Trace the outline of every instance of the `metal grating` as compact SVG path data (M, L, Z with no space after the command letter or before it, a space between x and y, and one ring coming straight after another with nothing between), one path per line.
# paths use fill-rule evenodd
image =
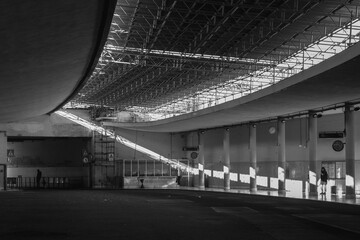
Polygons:
M241 97L271 85L314 65L352 45L359 40L360 25L358 21L358 9L359 1L305 1L301 0L247 1L224 0L220 1L188 0L119 0L116 8L107 42L96 69L84 87L69 105L74 106L81 104L110 107L118 111L130 111L153 116L153 120L195 111Z

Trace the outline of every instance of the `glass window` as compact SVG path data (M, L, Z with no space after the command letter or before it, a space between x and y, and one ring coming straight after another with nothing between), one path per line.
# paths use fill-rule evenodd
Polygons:
M146 174L146 161L144 160L140 160L139 163L139 176L145 176Z
M177 176L178 174L178 170L175 168L171 168L171 176Z
M162 163L160 161L156 161L155 164L155 176L162 176Z
M328 173L330 179L344 179L345 177L345 162L343 161L336 161L332 162L322 162L322 167L324 167Z
M345 178L346 175L345 162L336 162L336 178L340 179L341 178Z
M138 169L139 171L138 166L138 160L133 160L132 163L132 176L134 177L138 176Z
M332 179L336 178L335 171L335 163L328 163L328 167L327 171L330 179Z
M125 176L129 177L130 175L131 177L131 160L124 160L125 162Z
M170 176L170 167L171 169L170 165L166 164L163 164L163 176Z
M147 176L154 176L154 160L147 160Z

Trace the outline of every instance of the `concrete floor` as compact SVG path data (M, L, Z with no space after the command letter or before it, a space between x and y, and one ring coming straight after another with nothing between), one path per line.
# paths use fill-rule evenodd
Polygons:
M137 190L57 190L17 191L0 192L0 240L17 239L107 239L155 239L159 240L180 239L222 239L287 239L325 240L340 239L360 239L360 205L328 202L258 195L178 190L155 190L139 189Z
M346 198L345 193L341 194L332 194L328 190L325 195L320 194L312 195L297 191L287 191L284 193L280 194L277 190L259 189L255 192L251 192L248 188L241 189L237 189L225 190L217 188L207 188L202 191L218 192L222 192L238 194L245 194L256 195L271 196L288 198L305 199L309 200L322 201L338 203L355 204L360 205L360 195L358 194L354 197L350 198ZM181 187L181 189L188 190L195 190L191 187Z

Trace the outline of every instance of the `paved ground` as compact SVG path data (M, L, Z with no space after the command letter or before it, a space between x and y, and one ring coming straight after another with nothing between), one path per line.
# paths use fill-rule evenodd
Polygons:
M183 239L190 240L214 239L218 240L233 239L245 240L250 239L282 239L286 240L299 239L305 240L360 239L360 206L327 202L241 194L171 190L143 190L80 190L58 191L52 190L0 192L0 240L17 239L56 239L102 239L106 240L117 239L178 240Z

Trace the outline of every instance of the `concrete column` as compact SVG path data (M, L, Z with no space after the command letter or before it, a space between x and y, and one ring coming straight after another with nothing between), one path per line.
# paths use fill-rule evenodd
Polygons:
M227 128L225 129L224 130L223 141L224 167L223 165L224 177L224 189L226 190L230 190L230 130L231 129Z
M346 197L352 198L355 197L355 129L354 112L349 105L345 105L345 121L346 143L345 147L346 167L346 176L345 180L346 188Z
M2 190L6 190L6 186L7 170L7 155L8 157L7 148L7 137L6 132L0 131L0 191Z
M199 154L198 156L199 160L198 164L199 174L199 188L201 189L205 189L205 183L204 166L205 161L204 158L204 142L205 134L204 132L200 132L199 134L198 132L199 146Z
M316 195L317 193L317 171L316 167L317 155L317 137L318 139L317 132L317 116L314 112L309 112L309 122L308 129L309 135L308 133L309 139L309 174L308 172L309 178L309 183L310 187L309 190L311 195Z
M284 193L286 189L285 182L285 177L286 159L286 151L285 142L286 144L285 137L285 120L279 118L278 121L278 187L279 193Z
M6 132L2 131L0 131L0 164L7 164L7 137Z
M256 125L254 124L250 124L249 128L250 134L250 140L249 138L250 144L250 166L249 170L250 178L250 191L257 191L256 179L257 159L257 153L256 146L257 148L256 137Z

